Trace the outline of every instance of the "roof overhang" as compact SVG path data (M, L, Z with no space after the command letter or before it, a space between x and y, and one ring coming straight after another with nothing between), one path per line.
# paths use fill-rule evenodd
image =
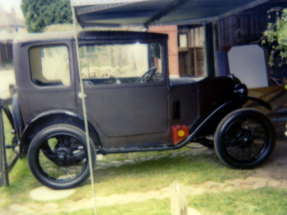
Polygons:
M89 27L109 27L132 26L164 25L172 24L181 25L186 24L210 22L222 17L240 12L260 5L272 1L270 0L71 0L72 5L75 9L75 13L79 24L84 28Z

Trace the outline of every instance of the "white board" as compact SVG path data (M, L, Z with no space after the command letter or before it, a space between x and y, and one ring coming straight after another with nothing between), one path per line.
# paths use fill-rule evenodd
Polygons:
M266 61L264 52L263 48L258 45L254 44L255 45L250 45L236 46L232 47L228 53L228 57L230 73L233 74L242 81L242 83L246 84L248 88L259 88L268 86L268 77Z

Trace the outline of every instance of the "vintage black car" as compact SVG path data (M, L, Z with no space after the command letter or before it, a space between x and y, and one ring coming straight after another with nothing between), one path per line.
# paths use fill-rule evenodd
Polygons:
M72 33L55 34L49 33L23 36L14 41L14 61L16 77L16 92L13 96L13 113L20 144L21 156L27 154L30 170L40 182L52 188L61 189L77 186L89 177L87 145L85 139L84 123L81 96L85 96L92 153L91 159L94 163L98 154L170 150L177 149L192 141L214 148L220 160L228 166L236 168L251 168L266 160L274 148L274 133L272 125L265 115L254 109L242 108L250 98L269 109L269 105L260 100L248 97L246 86L234 77L207 78L197 82L190 78L169 79L167 52L167 35L142 32L85 31L78 34L78 46ZM86 95L79 95L81 79Z

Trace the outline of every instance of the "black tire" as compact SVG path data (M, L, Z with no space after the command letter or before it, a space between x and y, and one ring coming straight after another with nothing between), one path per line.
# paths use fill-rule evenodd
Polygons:
M90 175L87 144L84 131L74 126L66 124L55 124L44 128L37 133L32 140L28 150L28 162L30 170L37 180L38 180L43 184L54 189L66 189L75 187L85 181ZM95 165L96 157L96 151L93 143L90 139L91 157L93 165Z
M245 109L247 108L234 111L229 114L221 121L216 130L215 135L215 150L217 155L222 162L231 167L245 169L254 167L265 161L269 157L273 150L275 145L275 133L272 125L269 119L262 113L253 109Z

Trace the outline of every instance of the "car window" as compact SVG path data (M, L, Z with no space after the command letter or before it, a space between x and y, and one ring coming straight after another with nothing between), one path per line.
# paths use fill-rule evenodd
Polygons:
M54 46L34 47L30 48L29 52L31 72L31 78L33 82L39 86L69 86L71 81L70 78L70 72L69 59L68 50L67 46L63 45Z
M81 72L83 79L85 85L112 84L126 84L137 83L158 82L163 80L162 68L161 45L158 43L130 43L128 44L97 44L81 45L80 50Z

